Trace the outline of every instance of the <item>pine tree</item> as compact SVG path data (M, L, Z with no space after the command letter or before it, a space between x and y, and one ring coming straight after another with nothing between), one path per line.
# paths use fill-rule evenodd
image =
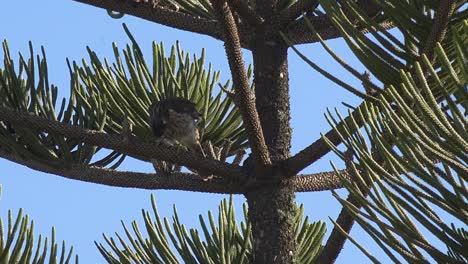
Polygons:
M247 198L244 223L237 225L231 203L223 201L220 206L218 226L209 214L210 231L202 218L203 230L186 231L174 212L173 225L160 219L153 199L154 220L147 211L142 214L149 237L143 238L136 223L132 225L133 233L126 228L127 242L118 235L119 242L106 236L107 245L96 244L108 263L177 263L177 255L187 263L334 263L348 238L374 262L380 261L348 234L355 222L363 228L394 262L466 263L468 258L466 225L468 211L466 197L468 135L466 131L468 16L464 1L334 0L286 1L188 0L160 1L102 0L74 0L108 10L112 17L130 15L168 26L210 36L224 43L233 80L215 90L219 73L204 69L204 56L192 58L176 46L166 58L163 46L154 43L152 67L144 57L136 41L126 29L133 44L121 53L115 46L116 64L110 64L89 49L90 66L69 62L72 94L56 108L57 88L48 84L46 58L36 60L32 50L28 59L21 57L17 65L10 59L8 45L4 42L4 63L0 73L0 125L0 157L35 169L72 179L113 186L218 193L241 194ZM290 152L291 143L288 50L294 51L314 69L335 83L362 99L362 105L349 107L348 117L330 111L325 115L333 128L295 155ZM206 157L179 147L160 147L150 136L148 106L156 99L174 95L193 100L203 112L201 135ZM331 234L322 246L325 225L302 220L302 208L295 204L295 193L338 189L345 188L350 192L346 199L334 194L343 207ZM342 80L296 49L295 44L318 43L344 68L362 83L362 87L356 87ZM346 167L334 171L303 175L298 173L332 151L345 162ZM359 72L334 52L325 41L342 37L368 71ZM154 163L155 173L123 172L117 168L127 156ZM244 64L241 49L251 50L253 60L252 69ZM0 242L0 260L10 255L11 249ZM104 148L113 150L97 162L92 158ZM440 241L447 248L440 248L432 239ZM251 153L242 163L247 148ZM15 236L7 232L7 240ZM198 236L203 231L205 241ZM429 240L423 233L431 233ZM177 252L170 250L171 243Z

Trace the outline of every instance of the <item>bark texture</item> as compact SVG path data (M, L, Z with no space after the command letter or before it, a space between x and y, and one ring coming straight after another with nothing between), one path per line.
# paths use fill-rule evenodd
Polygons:
M353 216L347 211L344 208L340 213L336 221L340 228L335 227L332 231L321 253L315 263L335 263L344 246L345 242L347 241L347 237L339 230L341 229L345 231L345 232L349 234L355 222ZM358 201L352 196L348 196L347 201L357 207L360 208Z
M276 38L259 38L254 45L253 52L256 103L267 146L271 156L271 161L278 161L288 158L290 154L291 140L291 129L289 124L290 118L290 112L288 80L287 48Z
M265 20L264 24L257 28L252 46L252 51L254 63L254 74L256 105L269 154L274 167L281 161L289 157L291 144L290 112L288 78L287 48L278 35L279 29L275 21L274 3L270 1L257 1L257 11ZM279 170L268 170L261 175L255 175L258 187L246 193L247 200L249 207L249 219L252 223L253 241L253 263L263 264L270 263L274 264L293 263L296 250L293 225L293 217L295 213L294 192L295 188L291 181L281 174Z
M294 189L291 184L286 181L274 187L258 189L253 192L247 193L246 196L249 207L249 220L252 224L253 246L253 258L252 263L259 264L282 264L294 262L295 246L293 223L293 218L296 209L294 201Z

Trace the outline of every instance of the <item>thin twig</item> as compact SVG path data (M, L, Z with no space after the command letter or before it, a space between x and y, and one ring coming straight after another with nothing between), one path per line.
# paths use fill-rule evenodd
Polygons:
M228 156L230 152L232 144L232 141L228 140L225 140L221 146L220 148L219 159L219 160L224 162Z
M234 165L240 165L240 164L242 160L246 154L246 150L243 148L241 149L239 149L236 153L234 159L232 163Z
M233 101L236 106L238 106L238 100L236 95L234 91L227 90L227 89L223 87L219 82L218 84L219 88L224 92L225 92L228 97Z
M339 135L336 131L342 131L344 124L352 124L352 119L356 120L356 126L361 127L364 123L358 113L358 108L364 105L360 105L356 110L352 112L350 116L346 117L343 121L336 126L336 128L329 131L322 137L318 139L310 145L295 155L284 161L283 166L285 175L295 175L308 166L313 163L327 154L332 150L325 140L326 137L332 144L337 145L341 144L341 139Z

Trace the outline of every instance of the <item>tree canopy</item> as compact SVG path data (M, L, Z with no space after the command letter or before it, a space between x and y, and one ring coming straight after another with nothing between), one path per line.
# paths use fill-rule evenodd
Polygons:
M468 14L464 1L409 1L387 0L359 1L289 1L183 0L169 1L75 0L108 10L110 16L131 15L172 27L207 35L224 42L233 81L218 84L219 72L205 66L205 55L192 57L175 45L167 56L163 44L154 43L152 60L145 59L137 42L126 27L131 43L122 52L114 45L115 62L109 62L88 48L89 62L68 62L70 77L70 97L59 100L57 88L49 83L47 63L43 48L37 57L31 44L28 58L21 55L18 62L12 61L7 42L3 42L4 59L0 74L0 156L33 169L76 180L120 187L242 194L247 198L244 223L237 225L231 202L222 201L217 226L209 213L210 231L202 217L204 241L197 230L186 231L179 221L175 209L171 232L169 221L160 219L153 199L154 220L145 210L143 216L148 237L142 236L136 223L132 223L133 235L124 224L128 243L118 234L119 246L113 238L105 237L106 245L97 243L97 247L109 263L179 263L177 257L187 263L334 263L348 238L375 264L380 261L348 234L356 221L393 262L412 262L465 263L468 259L466 226L467 218L466 188L468 137L466 129ZM332 128L295 155L291 153L291 139L288 58L288 50L295 51L312 69L363 100L359 106L348 105L348 114L345 118L337 111L327 111L326 116ZM154 101L166 96L177 96L192 100L204 115L200 130L206 156L175 146L162 146L150 136L148 107ZM309 223L295 202L295 193L332 190L343 208L330 235L322 246L325 227L321 222ZM20 213L12 228L8 228L5 245L0 232L0 260L12 261L32 258L32 228ZM362 84L359 88L325 70L312 58L300 52L295 45L318 42L329 55ZM367 70L361 73L332 50L325 40L341 37ZM345 162L345 167L313 174L299 174L303 170L331 151ZM126 157L154 163L155 173L130 172L117 169ZM241 49L251 50L254 65L246 67ZM63 246L60 262L71 261L71 253ZM58 255L52 233L51 264ZM334 190L345 187L349 197L341 198ZM441 248L434 240L440 241L447 248ZM168 235L175 250L170 249ZM44 252L34 258L45 258Z

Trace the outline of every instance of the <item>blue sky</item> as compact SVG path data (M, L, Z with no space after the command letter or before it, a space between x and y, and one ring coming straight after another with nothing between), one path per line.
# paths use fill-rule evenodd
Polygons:
M141 225L141 208L150 209L150 193L155 195L161 216L171 217L172 205L176 203L181 220L189 227L198 227L198 214L206 215L208 210L216 211L219 201L229 196L177 191L152 191L109 187L69 180L40 172L0 159L0 184L4 187L0 204L0 216L5 220L8 208L16 212L20 207L35 220L36 233L49 235L52 226L56 227L57 238L75 247L75 253L79 254L81 263L105 263L95 247L93 241L103 242L102 233L109 235L122 231L120 220L128 223L136 219ZM32 41L36 51L43 45L47 55L50 81L58 86L61 96L68 96L69 78L65 58L78 61L87 57L86 46L98 53L100 57L113 58L111 45L114 41L122 49L129 41L121 24L126 23L147 56L151 53L151 41L163 42L167 48L179 40L183 49L190 53L200 54L202 48L207 48L207 62L212 63L214 69L221 70L223 80L230 78L229 71L222 43L212 38L170 28L129 16L118 20L110 18L104 10L70 1L59 1L47 0L39 1L26 0L22 1L5 1L1 2L0 21L0 40L7 39L12 53L16 59L18 52L28 55L28 41ZM296 153L317 139L321 132L327 132L330 128L323 115L327 107L345 109L340 102L357 105L360 100L332 83L313 70L290 51L289 67L290 71L291 107L293 133L292 152ZM329 232L333 227L327 217L335 218L341 209L329 192L297 194L297 202L305 204L305 213L313 221L326 220ZM301 50L321 66L348 81L358 84L332 60L318 44L300 46ZM371 262L355 247L348 241L337 263L348 263L351 258L355 264ZM350 52L342 40L333 40L328 43L345 59L362 71L365 70ZM341 165L333 156L328 155L303 172L331 171L330 160L334 160L336 164ZM119 169L149 172L153 169L150 165L128 159ZM378 256L382 257L373 242L355 226L352 234ZM241 196L235 196L235 202L240 216L241 204L246 200ZM251 53L244 52L247 63L251 62Z

